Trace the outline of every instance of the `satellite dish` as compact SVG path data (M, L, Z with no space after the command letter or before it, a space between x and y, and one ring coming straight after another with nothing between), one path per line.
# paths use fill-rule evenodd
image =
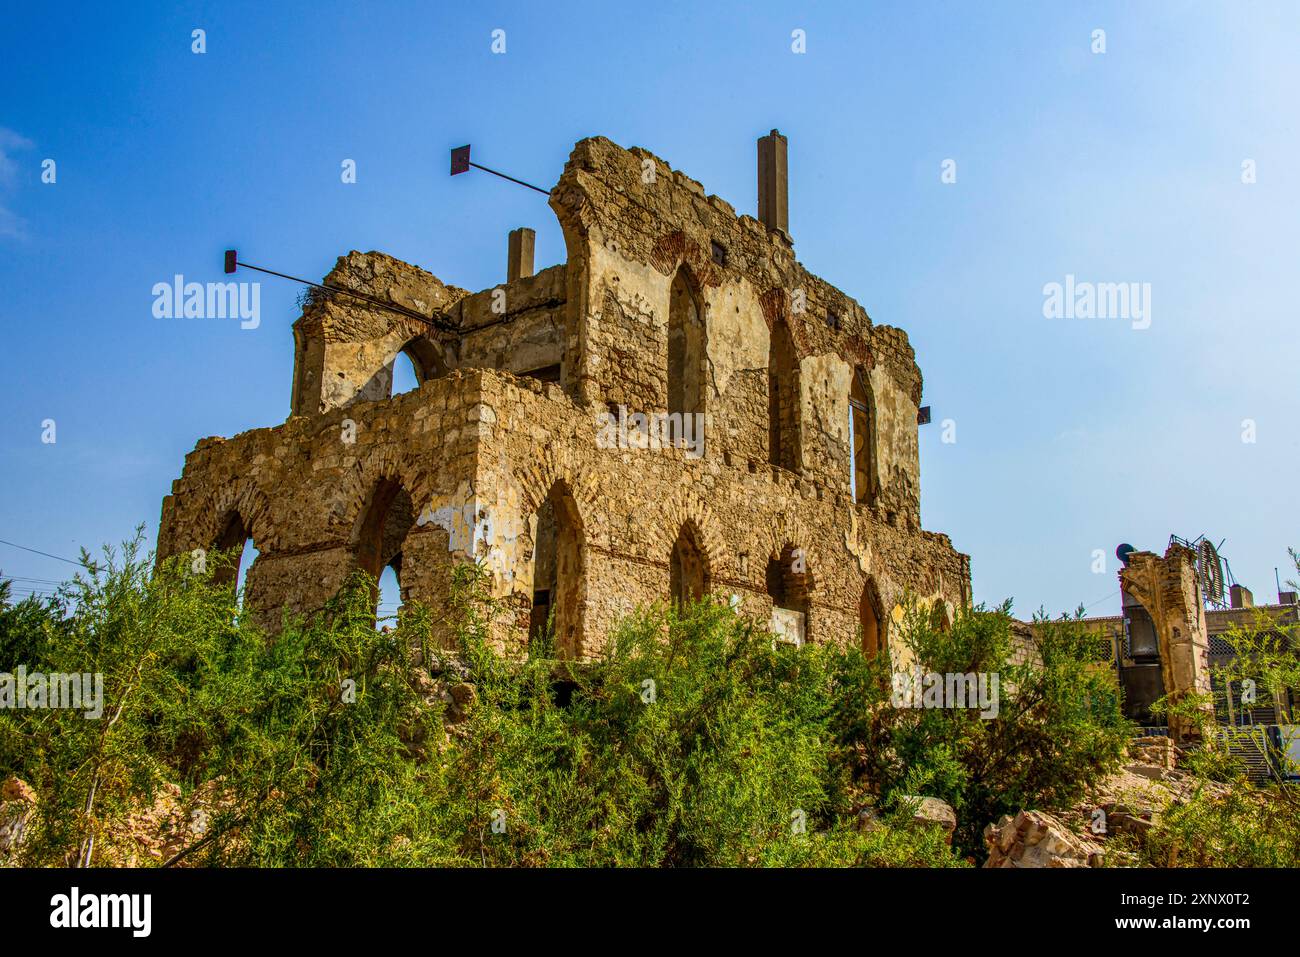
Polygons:
M1129 556L1136 550L1131 544L1123 543L1118 546L1115 553L1119 561L1126 567L1129 565Z
M1209 539L1202 539L1197 549L1197 556L1202 589L1205 600L1221 606L1224 601L1224 578L1221 561L1216 548Z

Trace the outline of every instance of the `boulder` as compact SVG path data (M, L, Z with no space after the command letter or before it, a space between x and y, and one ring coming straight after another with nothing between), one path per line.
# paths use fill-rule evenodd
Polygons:
M910 818L913 826L938 828L944 833L946 840L950 843L957 822L953 808L945 802L936 798L923 796L905 795L898 799L900 803L915 806ZM888 826L880 813L875 809L868 807L859 811L857 815L857 827L860 831L869 832Z
M989 824L984 830L984 841L990 853L984 867L1036 868L1040 867L1079 868L1097 865L1100 861L1100 852L1098 848L1072 833L1062 821L1050 814L1039 811L1021 811L1016 816L1005 815L995 824Z
M925 796L906 795L902 797L901 801L916 805L912 815L913 820L917 825L940 828L950 843L957 822L954 810L949 804L937 798Z
M446 719L449 723L456 724L465 721L478 699L476 689L469 683L462 682L451 686L448 690L447 695L448 703L446 713Z

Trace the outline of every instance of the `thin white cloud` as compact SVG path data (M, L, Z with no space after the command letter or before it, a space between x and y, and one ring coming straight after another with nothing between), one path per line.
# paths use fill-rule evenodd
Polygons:
M15 187L18 177L18 162L12 157L15 152L31 149L34 144L29 140L14 131L0 127L0 237L7 236L17 238L23 235L24 221L7 206L7 195Z

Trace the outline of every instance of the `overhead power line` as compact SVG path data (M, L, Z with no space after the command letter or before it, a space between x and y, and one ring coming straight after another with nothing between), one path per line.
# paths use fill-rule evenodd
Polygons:
M93 568L96 566L81 561L73 560L5 540L0 540L0 544L2 544L32 553L82 567Z

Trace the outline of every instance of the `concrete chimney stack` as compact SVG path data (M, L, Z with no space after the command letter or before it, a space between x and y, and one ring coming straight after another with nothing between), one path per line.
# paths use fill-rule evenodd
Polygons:
M774 128L769 134L758 139L758 218L771 230L778 231L788 242L792 241L789 232L788 203L788 140Z
M534 271L535 231L524 226L509 232L508 251L507 282L511 282L517 279L532 276Z

